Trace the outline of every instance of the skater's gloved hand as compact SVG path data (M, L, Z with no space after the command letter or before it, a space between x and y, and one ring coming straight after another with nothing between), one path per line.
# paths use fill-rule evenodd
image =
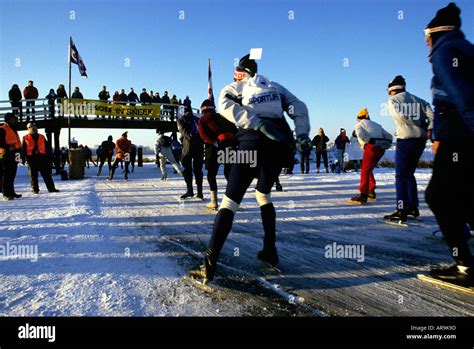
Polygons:
M303 152L312 148L312 142L308 135L309 134L302 134L298 136L297 135L296 143L296 147L299 152Z

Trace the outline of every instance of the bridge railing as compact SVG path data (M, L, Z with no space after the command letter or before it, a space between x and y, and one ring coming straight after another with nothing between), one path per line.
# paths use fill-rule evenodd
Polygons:
M11 112L17 115L20 122L26 121L30 121L50 120L60 118L88 118L92 117L113 120L119 119L126 120L169 121L174 121L185 113L185 107L181 105L158 103L125 102L113 101L104 101L87 99L81 100L76 99L64 100L56 100L54 104L50 106L48 98L39 98L37 99L24 99L15 104L8 100L0 100L0 115ZM193 108L193 112L198 113L199 109Z

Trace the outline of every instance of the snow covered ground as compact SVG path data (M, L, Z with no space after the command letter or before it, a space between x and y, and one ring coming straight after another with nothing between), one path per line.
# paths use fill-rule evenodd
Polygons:
M250 188L222 254L222 261L212 294L203 292L187 284L181 277L187 269L198 262L191 251L202 251L206 246L215 214L203 208L204 203L195 201L179 202L177 197L185 191L184 181L175 175L166 182L159 181L160 173L155 164L145 164L125 181L118 170L116 179L110 182L95 176L96 168L87 169L87 179L62 182L55 176L60 193L48 194L42 184L40 195L34 195L29 190L26 168L20 165L16 186L23 198L9 202L0 202L0 245L10 249L24 247L36 248L39 255L0 257L0 316L190 316L194 315L215 316L255 315L262 316L374 315L397 316L474 315L474 297L446 290L418 281L415 274L427 270L430 264L450 262L447 248L442 241L430 239L432 231L437 229L434 219L424 203L421 208L424 222L409 228L401 228L378 223L378 217L394 208L394 170L378 169L376 175L379 185L379 200L363 207L346 204L345 200L357 192L358 173L294 175L280 177L285 191L273 193L277 214L278 243L281 274L266 270L255 257L262 244L262 233L259 210ZM357 258L328 258L328 248L340 245L356 245L361 253ZM423 191L430 177L430 170L420 170L416 176ZM225 183L220 175L219 184Z

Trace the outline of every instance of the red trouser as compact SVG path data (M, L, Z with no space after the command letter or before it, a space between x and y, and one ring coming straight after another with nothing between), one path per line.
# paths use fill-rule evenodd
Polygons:
M372 144L367 144L364 149L361 170L360 189L360 193L367 194L371 191L375 190L376 186L376 182L373 174L373 170L386 151Z

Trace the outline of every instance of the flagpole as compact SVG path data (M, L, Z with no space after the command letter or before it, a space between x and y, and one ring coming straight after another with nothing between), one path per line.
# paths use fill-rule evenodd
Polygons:
M68 47L68 54L69 74L68 93L68 147L70 150L71 146L71 133L70 116L70 112L69 108L71 95L71 74L71 47L72 37L70 37L70 41Z

